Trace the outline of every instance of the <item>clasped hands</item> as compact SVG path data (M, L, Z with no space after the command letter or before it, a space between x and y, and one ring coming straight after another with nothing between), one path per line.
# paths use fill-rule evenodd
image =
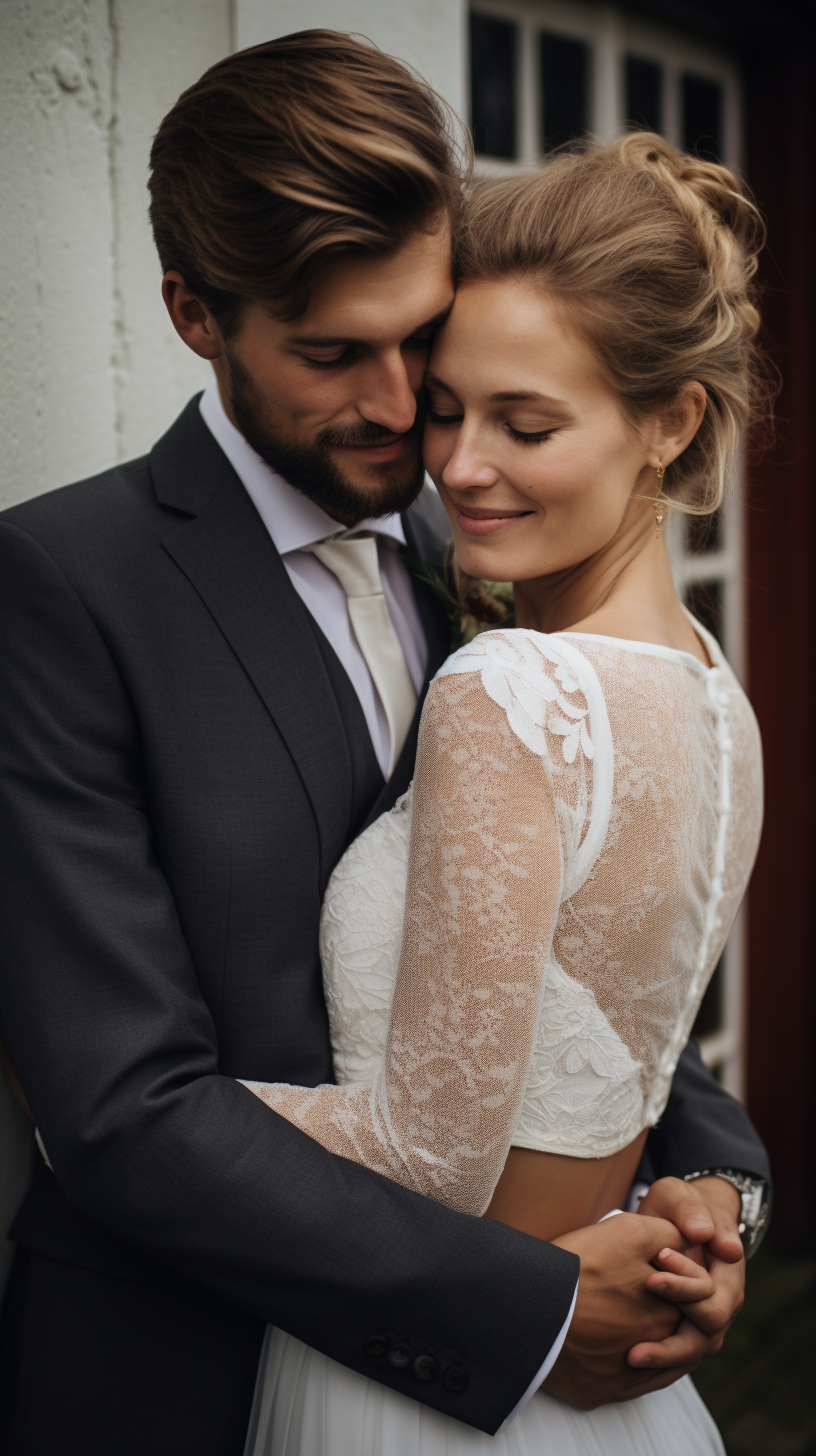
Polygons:
M668 1386L718 1351L744 1299L745 1263L738 1227L740 1197L735 1187L714 1175L688 1183L669 1177L652 1184L636 1215L622 1214L552 1241L580 1256L581 1270L575 1313L562 1351L545 1383L545 1389L578 1409L590 1410L605 1404L623 1401Z

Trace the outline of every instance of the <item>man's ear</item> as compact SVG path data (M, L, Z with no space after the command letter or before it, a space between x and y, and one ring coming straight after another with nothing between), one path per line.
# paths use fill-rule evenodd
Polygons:
M697 433L705 413L707 398L706 390L698 381L691 381L684 386L678 398L670 408L653 416L649 433L649 445L656 459L650 464L666 467L684 451Z
M223 351L223 342L220 330L208 309L187 286L181 273L172 269L164 275L162 286L162 297L175 330L186 345L201 358L212 360L219 358Z

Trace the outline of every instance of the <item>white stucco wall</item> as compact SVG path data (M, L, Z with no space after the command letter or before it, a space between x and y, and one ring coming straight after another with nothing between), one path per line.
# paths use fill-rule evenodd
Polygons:
M175 338L160 303L158 265L147 227L145 186L150 140L161 118L183 88L232 47L231 0L2 0L0 7L0 255L2 261L0 381L0 507L92 472L145 450L207 375L204 368Z
M237 49L261 43L278 35L318 27L353 32L368 38L383 50L401 59L423 74L461 116L466 106L466 31L468 6L465 0L235 0L235 32Z

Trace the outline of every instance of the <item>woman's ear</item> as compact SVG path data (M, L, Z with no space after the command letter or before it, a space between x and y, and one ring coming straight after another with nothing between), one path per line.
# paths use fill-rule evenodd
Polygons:
M698 381L691 381L684 386L676 402L664 413L654 415L649 436L649 446L655 457L653 464L666 467L686 449L697 432L704 416L707 400L705 388Z

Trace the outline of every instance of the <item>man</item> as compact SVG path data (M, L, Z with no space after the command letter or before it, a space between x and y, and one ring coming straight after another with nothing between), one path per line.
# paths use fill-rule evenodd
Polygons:
M272 1321L345 1364L492 1433L542 1381L577 1405L594 1405L667 1384L716 1348L741 1299L738 1189L716 1169L763 1181L766 1157L745 1116L686 1050L664 1122L649 1141L650 1213L675 1220L691 1242L707 1243L718 1293L689 1319L642 1289L650 1218L616 1218L556 1249L494 1222L459 1216L323 1149L267 1109L235 1079L320 1084L332 1076L317 945L320 896L345 845L409 785L423 692L448 651L448 623L415 563L441 560L447 526L434 495L422 490L417 401L432 333L451 305L450 247L460 183L438 102L395 61L342 36L311 31L223 60L183 97L161 126L152 152L151 211L170 317L185 343L213 363L216 381L144 459L13 509L0 520L2 624L2 1026L20 1100L29 1103L44 1155L12 1232L19 1246L5 1304L2 1352L8 1451L238 1456L242 1449L264 1325Z

